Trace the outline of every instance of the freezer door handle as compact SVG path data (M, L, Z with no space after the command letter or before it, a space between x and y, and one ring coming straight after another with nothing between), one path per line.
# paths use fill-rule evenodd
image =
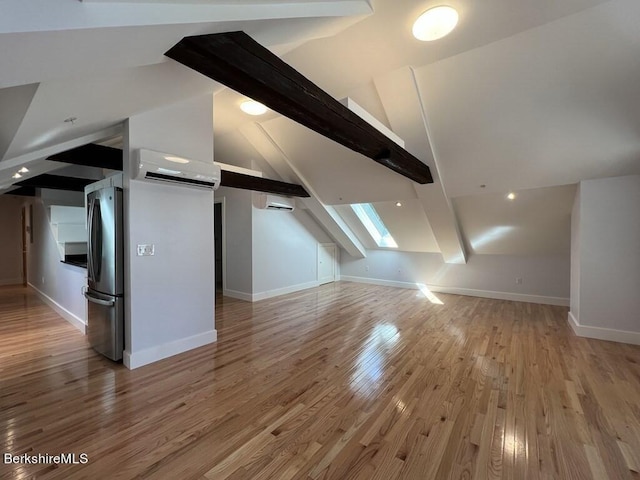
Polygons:
M111 299L112 300L105 300L98 298L95 297L91 295L86 291L85 290L84 295L90 302L98 304L103 306L107 306L110 307L115 305L115 300Z

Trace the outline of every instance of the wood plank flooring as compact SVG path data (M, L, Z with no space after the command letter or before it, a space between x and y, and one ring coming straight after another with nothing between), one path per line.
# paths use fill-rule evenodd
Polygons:
M442 305L433 304L417 291L348 283L338 283L252 304L220 297L216 306L217 343L132 371L98 356L88 346L85 337L41 303L31 290L21 287L0 287L0 455L87 453L89 462L75 465L0 464L1 479L196 479L200 480L379 479L534 479L619 480L640 478L640 347L574 337L566 322L567 308L439 294Z

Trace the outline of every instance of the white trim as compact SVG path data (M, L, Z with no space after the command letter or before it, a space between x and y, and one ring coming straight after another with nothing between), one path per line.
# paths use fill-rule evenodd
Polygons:
M80 331L81 333L86 334L86 322L76 315L70 311L65 308L43 292L41 291L32 284L28 282L28 284L38 295L38 296L62 317Z
M569 298L544 296L505 292L483 290L433 285L427 285L427 288L433 292L488 298L521 302L562 306L569 306ZM348 281L401 288L414 289L419 289L416 283L385 280L362 277L348 276L340 276L342 281Z
M385 286L400 288L413 289L418 289L418 286L414 283L396 281L361 277L341 275L340 278L341 281L345 281Z
M636 345L640 345L640 332L625 331L591 326L581 325L571 311L568 315L568 321L572 329L577 336L596 339L616 342Z
M250 302L254 300L252 300L252 295L249 293L243 292L227 289L223 289L223 296L225 296L241 300Z
M287 294L320 286L318 280L272 290L250 294L250 293L224 289L223 292L223 296L225 296L249 302L254 302Z
M126 367L130 369L134 369L187 351L215 342L217 339L217 331L214 329L209 331L156 346L136 352L132 352L125 350L123 357L123 362Z
M318 280L304 283L277 289L252 294L251 297L253 302L262 300L303 290L320 286Z
M15 285L22 285L23 283L23 278L21 277L16 277L14 278L9 278L0 280L0 286Z

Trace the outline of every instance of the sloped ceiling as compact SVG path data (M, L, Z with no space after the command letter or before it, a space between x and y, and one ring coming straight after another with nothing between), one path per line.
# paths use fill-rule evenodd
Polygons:
M242 164L241 152L258 152L239 131L250 122L256 122L328 206L373 201L404 250L442 251L444 241L460 241L470 253L556 253L567 248L568 219L575 183L583 179L640 173L640 3L635 0L524 0L450 0L461 16L454 33L437 42L422 43L411 37L411 24L418 14L439 2L407 0L335 0L287 2L275 0L192 0L188 3L167 0L32 0L5 0L0 21L0 185L5 184L19 164L37 165L45 155L112 135L127 116L209 91L215 91L215 160ZM184 36L243 29L336 98L350 97L405 140L407 149L430 166L437 183L421 190L402 177L275 114L250 119L237 109L243 97L163 57L163 53ZM462 235L441 234L448 221L456 223ZM516 229L495 231L493 241L477 242L493 229L510 226ZM504 197L512 189L519 194L510 204ZM63 120L78 117L71 126ZM407 208L393 207L400 200ZM556 233L541 233L544 227Z
M594 1L450 2L460 13L460 23L451 35L437 42L423 43L412 39L409 27L416 16L434 3L374 1L375 14L334 36L312 41L286 54L283 58L337 98L349 95L406 141L408 150L430 165L438 184L451 203L448 208L458 224L466 250L472 254L549 254L567 251L574 186L560 187L558 191L546 187L572 185L583 179L640 173L640 42L640 4L631 0ZM394 201L414 202L417 192L411 183L328 145L286 119L269 117L259 121L295 166L301 170L325 203L388 202L378 207L392 213ZM241 100L230 93L218 103L217 124L224 128L226 114ZM406 209L392 214L413 222L417 231L426 218ZM400 244L410 237L397 226L390 229ZM515 202L508 202L504 196L510 191L519 192ZM340 209L346 218L350 217L348 210ZM407 84L393 89L401 81Z

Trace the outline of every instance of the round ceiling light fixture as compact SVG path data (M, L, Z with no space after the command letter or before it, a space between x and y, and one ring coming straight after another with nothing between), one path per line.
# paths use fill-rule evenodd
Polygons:
M509 192L507 195L507 199L512 201L513 200L516 198L516 194L513 192Z
M443 5L431 8L421 14L415 22L412 31L415 38L422 41L433 41L442 38L450 33L456 26L458 22L458 12L452 7Z
M257 115L262 115L267 112L268 108L264 105L256 101L252 100L247 100L240 104L240 107L242 111L250 115L259 116Z

